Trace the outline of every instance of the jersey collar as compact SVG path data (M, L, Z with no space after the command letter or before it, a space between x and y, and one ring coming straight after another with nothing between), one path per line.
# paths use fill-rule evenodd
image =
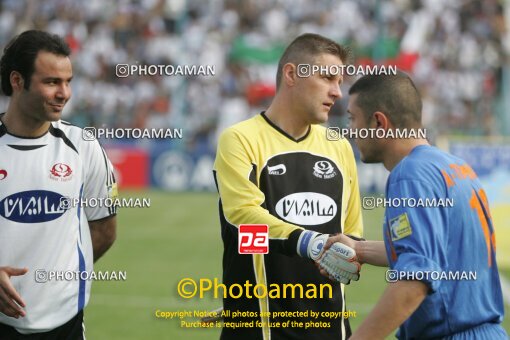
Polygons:
M268 124L276 130L287 138L294 142L298 143L306 139L307 138L311 131L311 126L309 126L307 131L304 136L298 139L296 139L291 136L279 127L272 122L265 114L265 111L262 111L260 114Z
M45 132L42 135L34 137L29 137L19 136L12 133L8 131L6 126L0 119L0 137L1 137L6 134L8 134L14 137L21 139L38 139L44 137L49 131L53 126L54 125L50 123L50 128ZM0 113L0 117L4 115L6 113L4 112L2 113Z

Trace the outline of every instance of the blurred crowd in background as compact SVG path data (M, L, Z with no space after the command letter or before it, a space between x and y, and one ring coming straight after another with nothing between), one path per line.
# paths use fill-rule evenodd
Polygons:
M123 0L114 1L92 0L2 0L0 4L0 45L4 46L15 35L27 29L42 29L64 36L71 47L74 72L73 97L64 112L64 118L80 126L139 128L167 127L182 128L185 136L184 148L215 149L218 133L231 124L249 117L266 108L274 93L277 62L286 45L298 35L307 32L319 33L350 47L356 64L380 64L395 65L412 75L424 99L423 119L427 129L437 135L469 135L494 136L510 134L509 102L510 88L509 58L510 54L510 4L495 0L474 1L462 0L395 0L391 1L369 0L316 1L310 0ZM215 76L142 76L116 77L116 64L215 65ZM342 88L344 98L332 108L330 125L341 126L345 123L346 92L354 79L347 79ZM7 99L1 96L0 109L5 110Z

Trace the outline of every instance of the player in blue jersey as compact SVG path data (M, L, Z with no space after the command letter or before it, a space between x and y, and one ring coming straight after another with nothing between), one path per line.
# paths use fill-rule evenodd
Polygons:
M386 187L386 208L383 226L384 241L355 241L341 234L330 240L326 246L338 240L354 248L360 262L390 267L387 276L388 286L376 306L350 339L378 339L389 335L396 328L400 326L397 336L402 339L427 338L470 339L508 339L501 325L504 311L502 294L495 254L495 236L486 195L474 171L462 160L432 146L424 139L417 138L399 139L356 139L363 163L382 163L391 172ZM364 76L351 87L348 111L352 129L370 128L388 130L421 128L421 99L415 86L407 75L400 73L394 76Z

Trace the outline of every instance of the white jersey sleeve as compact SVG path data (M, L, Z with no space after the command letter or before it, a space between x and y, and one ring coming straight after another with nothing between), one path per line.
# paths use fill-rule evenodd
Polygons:
M95 221L116 214L116 208L115 201L117 198L117 185L112 165L105 152L97 140L85 142L88 146L88 166L84 175L84 184L82 197L88 204L84 205L84 211L88 221Z

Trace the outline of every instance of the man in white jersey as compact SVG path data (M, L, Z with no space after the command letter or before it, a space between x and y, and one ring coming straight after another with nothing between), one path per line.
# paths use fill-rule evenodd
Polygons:
M0 118L0 339L84 339L83 309L88 302L91 282L81 273L93 271L93 263L109 249L116 237L115 209L100 206L70 205L68 199L104 199L116 196L116 184L111 163L97 141L82 140L82 129L60 120L62 111L71 94L72 67L69 57L70 49L60 37L33 30L24 32L12 40L6 47L0 63L1 86L4 94L11 97L7 110Z

